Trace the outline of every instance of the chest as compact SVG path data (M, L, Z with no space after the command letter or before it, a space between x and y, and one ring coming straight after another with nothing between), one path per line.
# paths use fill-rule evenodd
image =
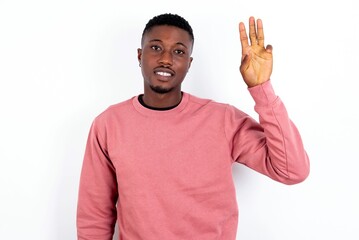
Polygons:
M115 166L119 187L123 191L129 190L133 192L137 186L139 192L146 191L157 191L166 192L175 191L175 189L197 189L206 186L210 187L217 186L224 181L232 182L231 173L231 163L230 153L227 141L225 137L222 122L211 119L199 118L194 117L185 121L166 121L166 119L155 121L146 122L146 119L130 124L137 127L128 128L125 123L118 124L122 127L118 127L116 131L109 133L109 153L111 160Z

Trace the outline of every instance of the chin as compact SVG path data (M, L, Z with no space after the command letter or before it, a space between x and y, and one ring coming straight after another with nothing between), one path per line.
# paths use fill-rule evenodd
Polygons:
M151 85L150 87L152 90L153 91L160 94L165 94L170 92L174 89L172 88L166 88L159 86L153 86Z

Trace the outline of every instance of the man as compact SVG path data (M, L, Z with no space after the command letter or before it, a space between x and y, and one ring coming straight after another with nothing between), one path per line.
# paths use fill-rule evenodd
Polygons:
M163 14L150 19L142 34L141 49L138 49L138 59L144 81L144 93L108 108L94 120L89 135L84 159L79 192L77 222L79 240L112 240L116 219L119 227L119 240L171 240L182 239L207 240L216 239L231 240L235 239L238 219L238 211L232 175L232 163L237 162L243 164L284 184L295 184L304 180L309 174L309 162L299 132L289 118L282 102L274 93L270 80L272 69L272 46L264 47L264 34L261 20L249 19L249 42L244 24L240 23L239 28L242 50L242 60L240 71L256 104L255 108L259 115L260 123L233 106L199 98L181 90L181 85L193 60L191 56L194 40L192 28L186 20L175 14Z

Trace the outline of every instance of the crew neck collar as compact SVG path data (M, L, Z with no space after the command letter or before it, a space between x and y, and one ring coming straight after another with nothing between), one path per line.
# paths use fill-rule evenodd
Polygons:
M169 109L154 109L146 107L141 104L139 100L139 95L133 98L132 102L135 109L140 113L144 115L151 116L160 116L176 114L181 112L182 111L183 111L187 104L189 99L189 94L183 92L181 101L178 105L173 107Z
M157 107L153 107L146 104L143 99L144 94L141 94L137 96L138 100L142 106L143 106L149 109L154 110L161 111L165 111L170 110L178 106L182 100L183 93L181 93L181 98L180 102L172 106L166 107L161 107L163 108Z

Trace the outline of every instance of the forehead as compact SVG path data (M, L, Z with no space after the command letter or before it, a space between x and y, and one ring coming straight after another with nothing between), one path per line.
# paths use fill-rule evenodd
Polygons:
M158 25L160 26L155 26L150 29L146 32L145 33L143 37L143 43L149 42L150 41L157 40L165 42L180 42L186 45L191 45L190 43L192 42L191 38L188 32L180 28L174 26L164 25Z

